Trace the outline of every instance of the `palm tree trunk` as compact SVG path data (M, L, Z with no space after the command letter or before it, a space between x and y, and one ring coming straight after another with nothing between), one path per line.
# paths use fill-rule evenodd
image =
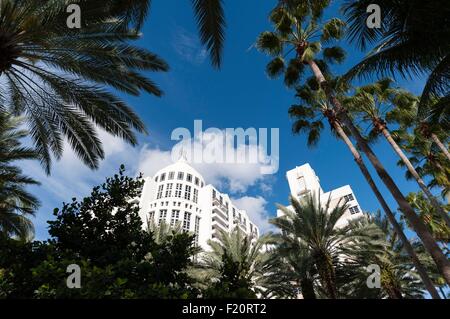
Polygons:
M300 285L302 293L303 299L316 299L316 296L314 290L313 281L308 278L302 278L300 281Z
M393 287L388 287L384 289L387 293L389 297L389 299L403 299L403 297L401 293L397 288Z
M438 146L446 156L450 162L450 153L448 149L446 147L434 133L433 134L432 132L431 137L433 140Z
M448 215L444 210L437 200L427 187L425 183L416 170L412 164L399 146L395 141L391 135L388 129L384 126L380 127L380 128L383 135L406 166L408 170L415 179L422 190L430 200L432 205L441 216L446 223L449 228L450 226L450 219Z
M335 271L332 263L329 256L325 253L319 253L316 258L316 264L321 281L324 288L327 294L327 297L331 299L337 299L337 291L336 286Z
M344 123L350 130L357 142L357 146L364 152L375 169L381 179L393 196L399 205L400 209L422 241L425 247L434 260L440 273L442 274L448 284L450 284L450 262L444 254L425 225L416 214L386 170L369 146L351 120L345 110L335 96L332 94L320 69L314 61L308 61L311 69L320 85L324 90L328 98L342 119Z
M424 267L418 258L411 244L404 233L402 228L396 219L375 183L360 154L354 146L352 142L339 123L334 121L333 126L337 133L349 148L357 164L376 197L383 209L389 221L402 242L405 250L412 260L425 286L433 299L441 299L433 283L429 277Z

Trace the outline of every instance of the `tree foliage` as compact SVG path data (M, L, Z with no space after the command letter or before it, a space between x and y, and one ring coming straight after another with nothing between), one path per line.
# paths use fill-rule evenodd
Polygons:
M185 272L191 263L190 258L194 251L193 236L186 233L180 233L169 236L162 242L155 242L152 233L142 229L142 222L138 214L139 206L132 200L140 194L143 181L141 177L131 178L125 175L123 166L119 172L101 185L94 188L89 196L80 201L75 200L64 204L61 210L55 209L55 220L49 222L50 239L44 242L22 243L5 238L1 239L0 261L1 277L0 281L1 295L12 298L185 298L196 296L196 290L191 286L192 280ZM71 263L81 266L81 289L68 289L66 284L67 268Z

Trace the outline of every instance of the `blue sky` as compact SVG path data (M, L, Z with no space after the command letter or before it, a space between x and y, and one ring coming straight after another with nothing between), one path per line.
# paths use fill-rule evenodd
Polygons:
M170 140L171 132L178 127L185 127L193 131L194 120L203 119L203 127L232 128L280 128L280 165L278 173L270 177L247 176L238 190L229 186L233 179L243 179L239 171L222 171L220 167L206 168L206 175L219 184L222 191L231 193L243 207L254 210L249 213L267 226L265 220L275 214L275 203L287 204L289 190L285 176L285 171L309 162L319 176L323 189L327 191L347 184L351 185L363 209L372 212L378 210L379 206L345 146L326 132L315 149L307 149L305 136L292 136L291 123L287 115L287 109L295 101L293 92L285 88L281 80L269 80L264 71L269 58L252 47L259 33L270 29L267 15L276 2L267 0L225 1L227 27L223 65L220 71L212 69L204 49L199 44L190 1L168 0L154 0L139 44L164 58L170 66L170 72L163 74L148 74L166 93L161 99L143 93L140 97L120 96L131 104L147 125L150 135L139 137L140 145L134 149L118 140L103 134L107 156L98 171L88 171L68 149L62 161L56 164L51 177L45 177L40 167L35 163L24 163L24 172L38 177L43 185L31 189L41 200L43 204L35 219L37 240L48 238L46 221L52 216L53 207L61 207L62 201L88 194L90 188L116 172L121 163L126 164L132 174L140 170L150 174L167 162L167 153L176 142ZM397 159L388 145L381 141L374 149L404 193L417 191L416 184L404 180L404 172L396 166ZM344 44L349 51L347 62L335 70L341 72L358 62L362 55L356 49ZM406 88L418 94L424 85L422 80L399 81ZM338 15L339 1L335 1L326 16ZM397 206L379 181L380 188L393 209Z

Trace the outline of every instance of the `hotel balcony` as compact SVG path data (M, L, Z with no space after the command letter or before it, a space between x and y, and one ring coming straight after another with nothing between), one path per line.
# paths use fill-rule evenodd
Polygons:
M243 231L246 233L247 233L247 230L245 224L237 218L234 218L233 223L233 225L238 225L241 229Z
M224 211L226 211L224 212L228 211L227 207L216 198L214 198L213 201L213 206L216 206L220 208Z
M228 222L228 209L216 199L214 199L213 202L213 213L219 216L224 220Z
M228 223L225 219L224 221L223 218L219 215L213 215L212 220L213 224L215 222L219 224L226 229L228 229Z

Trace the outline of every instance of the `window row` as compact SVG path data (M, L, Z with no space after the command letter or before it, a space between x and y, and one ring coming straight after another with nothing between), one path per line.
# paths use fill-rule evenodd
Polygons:
M195 177L191 174L182 172L178 172L176 176L176 180L180 180L181 181L185 180L188 182L193 183L198 186L203 187L204 187L204 183L197 177ZM166 180L174 180L175 178L175 172L169 172L166 176L166 173L162 173L160 176L156 176L155 178L155 182L162 182ZM186 179L183 178L186 176Z
M344 199L347 203L349 201L353 201L354 199L354 198L353 194L349 194L344 196Z
M194 188L193 188L189 185L185 185L184 192L184 196L182 196L183 194L182 195L183 184L179 183L176 183L175 189L172 193L173 187L173 183L166 183L168 184L163 184L158 186L157 195L156 199L160 199L163 198L163 193L165 198L174 197L179 198L183 198L187 200L191 200L191 196L194 203L198 203L198 189ZM164 190L164 186L166 186L165 189L165 193L163 192Z
M359 207L357 206L352 206L354 207L350 207L349 210L352 215L355 214L359 213L360 211Z
M189 210L195 209L195 212L197 212L201 213L201 209L197 207L195 207L191 204L185 203L184 206L185 209L191 209ZM168 205L172 202L168 201L160 201L159 204L161 206L170 206ZM182 207L182 202L179 202L173 201L172 204L174 206ZM154 202L149 205L149 208L154 208L158 206L158 202Z
M183 217L181 220L181 214L180 210L172 210L170 217L170 226L173 227L181 222L183 231L190 232L191 224L192 213L188 212L183 212ZM161 226L162 222L167 222L167 216L168 211L165 209L159 211L157 218L158 222L158 226ZM194 233L198 238L199 233L200 217L196 216L195 215ZM149 218L154 220L156 216L155 215L155 211L151 211L149 214ZM197 237L195 242L199 242Z

